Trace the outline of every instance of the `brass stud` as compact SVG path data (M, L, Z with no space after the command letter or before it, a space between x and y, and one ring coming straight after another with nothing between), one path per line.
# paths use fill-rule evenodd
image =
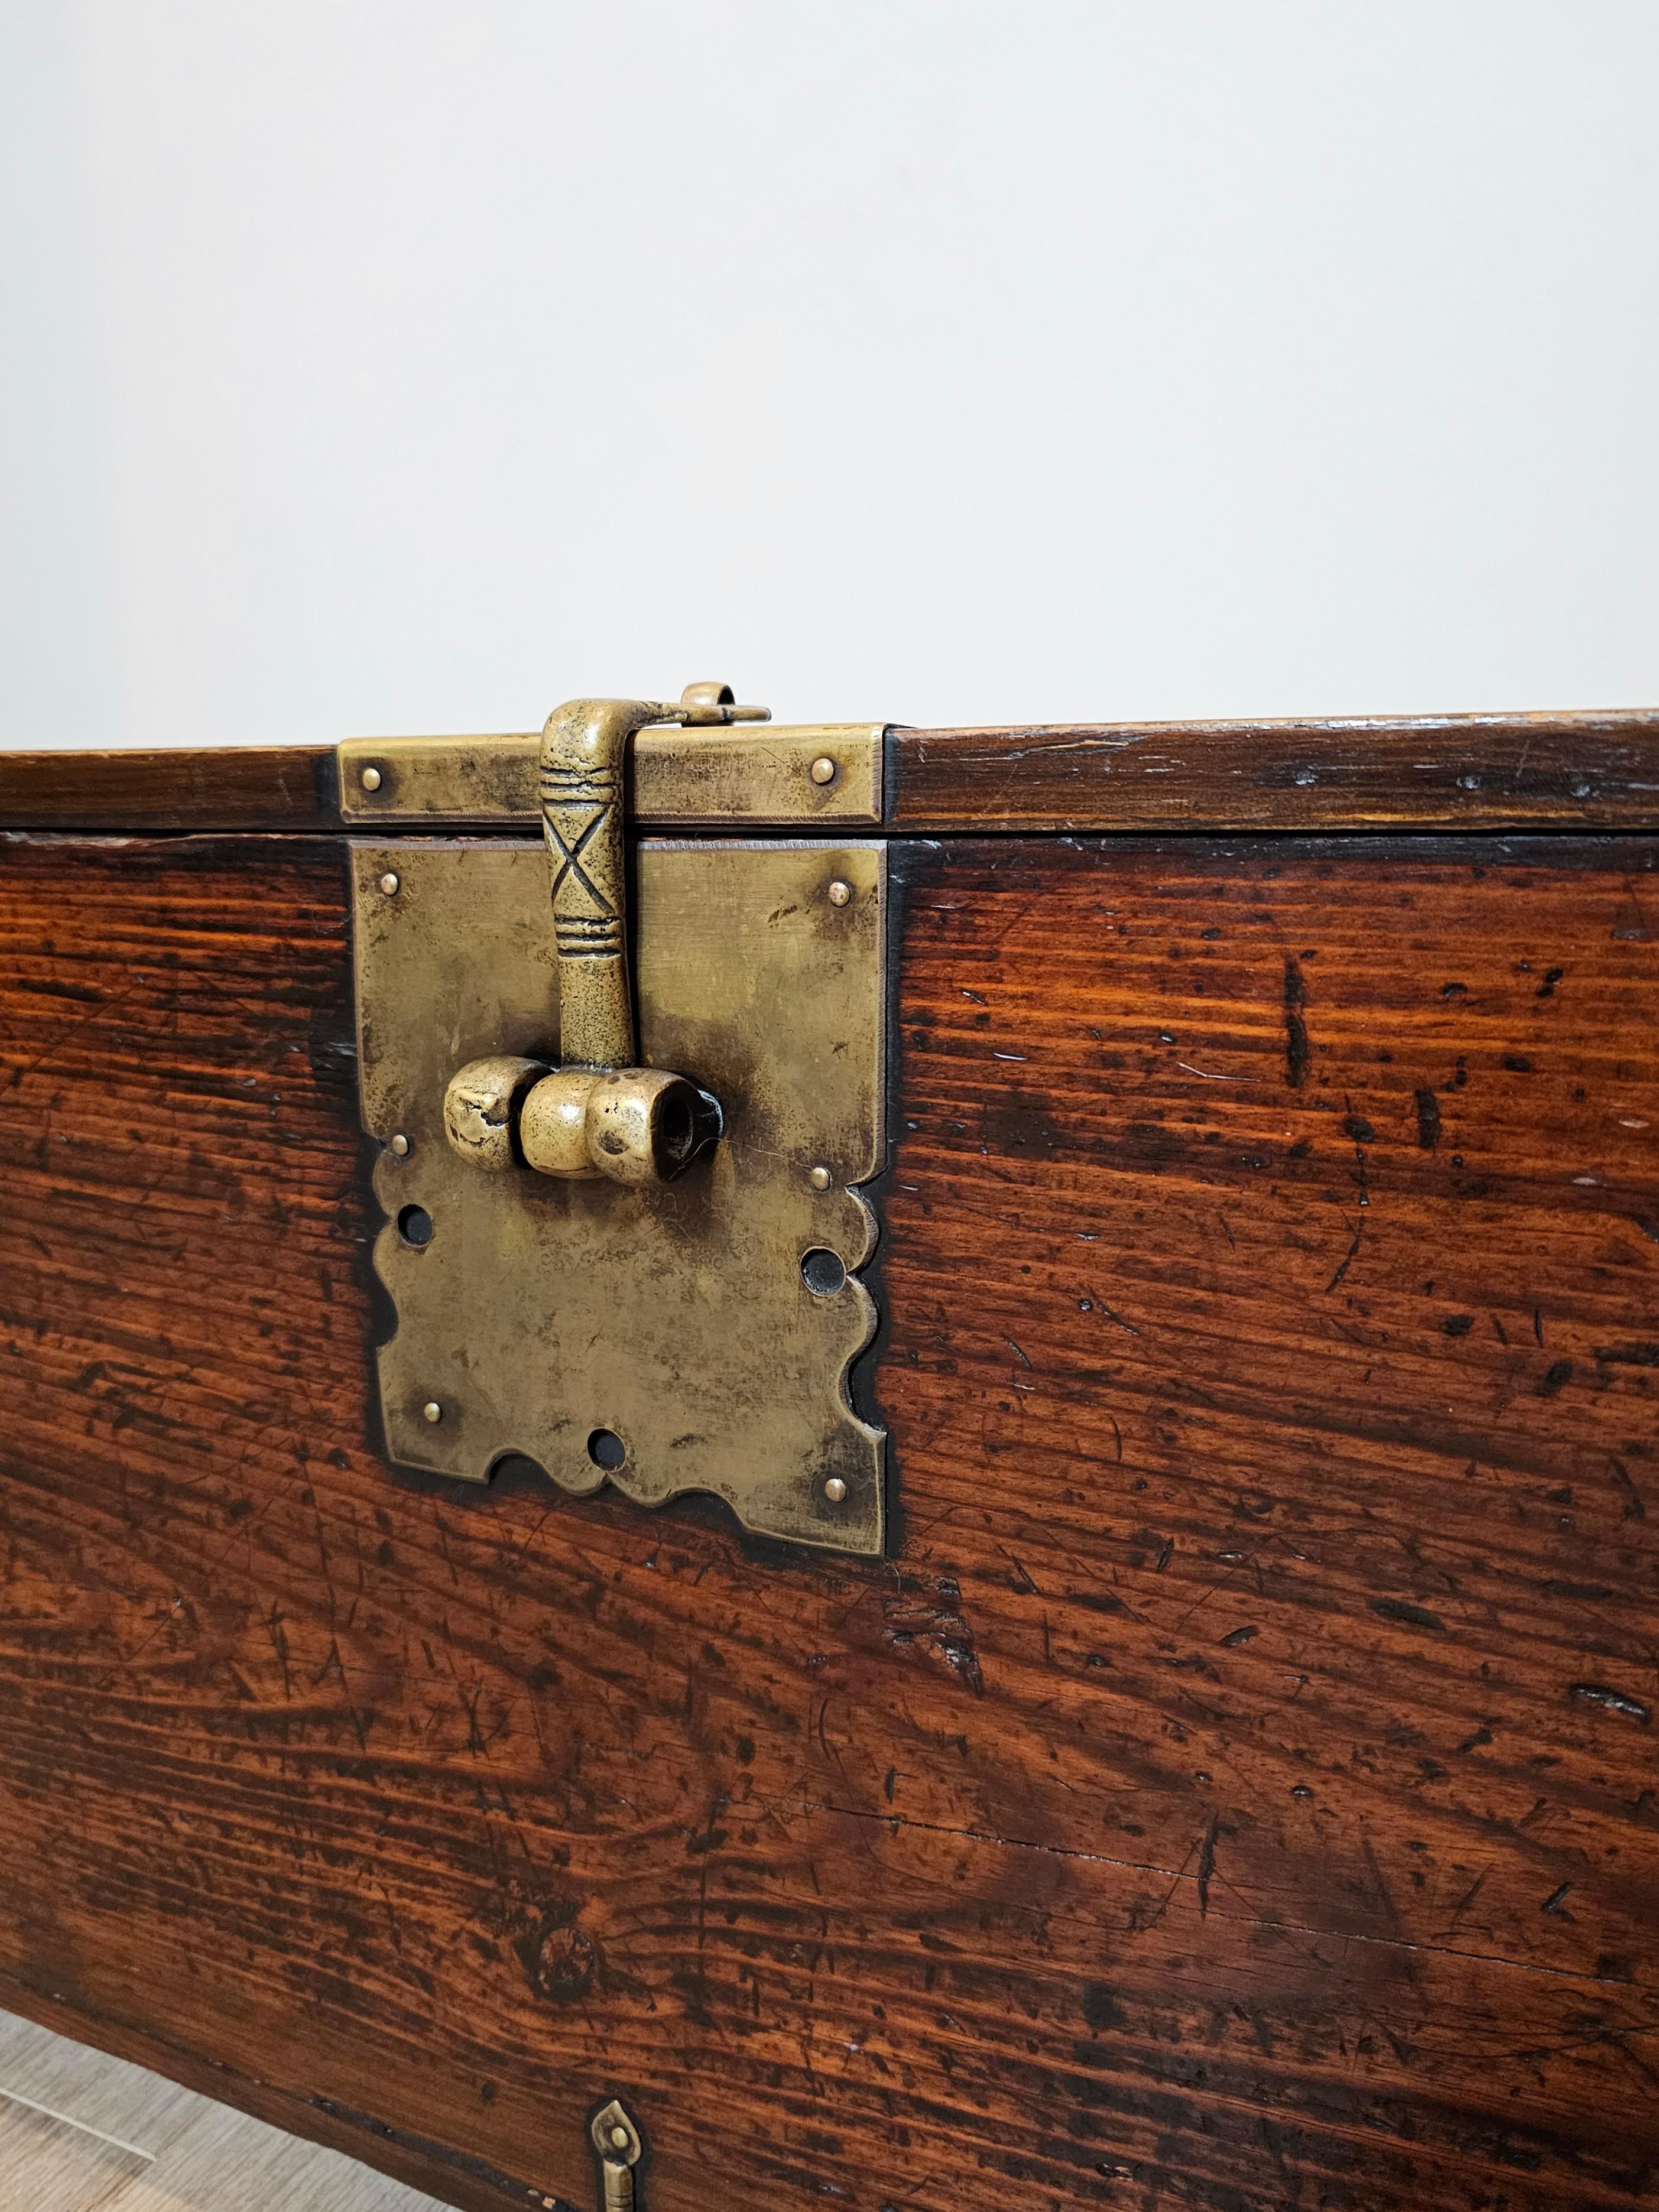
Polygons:
M428 1401L422 1408L424 1419L428 1423L434 1425L441 1422L443 1417L443 1408L440 1402L435 1401Z
M827 756L822 756L812 761L810 770L811 780L817 785L827 786L834 781L838 772L836 761Z
M618 2124L610 2130L610 2140L612 2145L618 2148L625 2148L629 2147L630 2140L628 2130Z
M388 872L379 879L379 890L387 897L394 896L400 890L400 879L395 872Z
M828 895L831 904L838 908L844 907L850 902L854 896L851 885L844 880L837 878L832 881L829 886Z
M845 1501L848 1494L848 1486L845 1480L838 1476L832 1476L824 1482L823 1492L826 1498L831 1504L839 1504Z
M410 1140L404 1133L398 1133L391 1139L389 1147L393 1155L401 1159L407 1157L410 1150Z
M371 793L378 791L382 784L382 775L380 768L371 765L364 768L362 773L361 781L363 789Z
M812 1188L819 1193L827 1192L832 1187L833 1176L830 1168L819 1164L811 1169L808 1178Z

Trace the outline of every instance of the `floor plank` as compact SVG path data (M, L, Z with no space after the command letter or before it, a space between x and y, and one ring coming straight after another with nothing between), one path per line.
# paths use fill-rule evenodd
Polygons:
M447 2212L441 2203L334 2152L301 2141L123 2061L105 2056L10 2015L0 2014L0 2200L9 2212Z
M107 2212L124 2203L126 2183L146 2173L152 2162L148 2154L107 2141L66 2119L0 2094L0 2197L13 2212Z

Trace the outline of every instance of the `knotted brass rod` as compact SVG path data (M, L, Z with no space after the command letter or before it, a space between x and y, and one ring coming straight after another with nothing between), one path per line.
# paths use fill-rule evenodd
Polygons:
M688 686L681 701L672 704L634 700L579 699L556 708L544 726L540 762L539 801L550 864L555 940L559 970L561 1060L565 1066L622 1070L635 1065L636 1049L626 915L625 785L628 744L637 730L658 723L717 724L769 720L767 709L737 705L727 685L702 683Z

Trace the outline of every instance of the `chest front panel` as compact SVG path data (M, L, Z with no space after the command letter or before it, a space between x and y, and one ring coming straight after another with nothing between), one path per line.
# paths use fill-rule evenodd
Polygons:
M0 1340L2 1996L392 2164L463 2206L592 2201L586 2118L620 2094L646 2134L645 2206L930 2206L1626 2205L1659 2194L1644 2052L1658 2021L1651 1713L1659 1184L1652 842L1630 838L896 841L894 1073L873 1288L883 1321L854 1395L890 1433L890 1555L823 1558L745 1538L717 1504L569 1498L526 1468L480 1489L387 1468L374 1412L374 1203L357 1103L346 850L338 837L11 840L2 860Z

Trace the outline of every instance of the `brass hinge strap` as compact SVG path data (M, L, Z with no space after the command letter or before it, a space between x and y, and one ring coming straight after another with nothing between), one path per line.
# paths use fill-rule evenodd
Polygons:
M884 724L639 729L629 746L624 787L629 824L651 830L732 827L799 830L820 825L833 834L852 825L878 825L884 818ZM532 826L540 819L541 735L506 734L447 738L353 738L337 748L341 817L350 826L465 827Z

